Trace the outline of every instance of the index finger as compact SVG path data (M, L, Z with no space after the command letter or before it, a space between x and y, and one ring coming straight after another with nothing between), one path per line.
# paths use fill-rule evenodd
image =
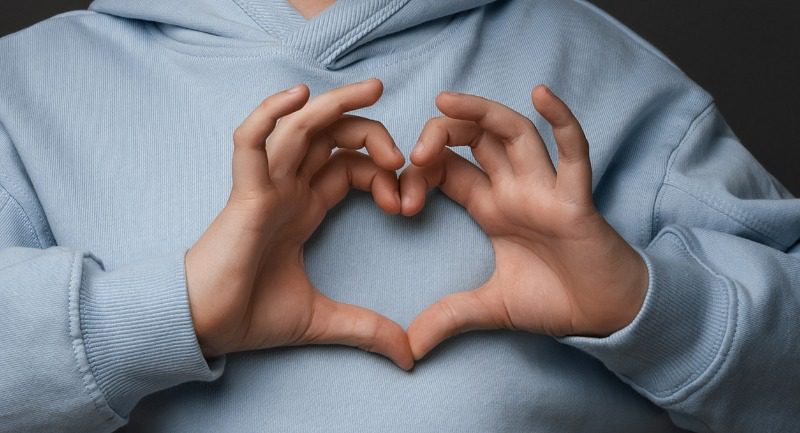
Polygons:
M274 129L278 119L299 109L306 103L308 96L308 88L302 84L272 95L263 100L255 110L249 114L234 132L234 148L232 160L232 185L234 193L247 195L261 191L269 182L269 176L267 154L265 144L267 138Z
M281 119L270 137L267 148L270 161L270 173L275 177L291 175L296 173L307 152L312 137L341 118L347 112L372 105L380 98L383 90L382 84L377 78L347 85L331 90L311 99L303 108Z

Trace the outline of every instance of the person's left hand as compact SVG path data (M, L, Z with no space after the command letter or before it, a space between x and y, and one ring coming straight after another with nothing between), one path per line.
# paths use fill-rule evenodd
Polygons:
M446 338L465 331L481 329L513 329L554 336L577 335L606 336L628 325L640 310L648 286L648 272L644 260L606 221L593 205L588 142L580 125L567 106L544 86L537 86L531 94L535 108L553 127L559 155L557 174L537 129L529 119L501 104L474 95L443 93L436 98L437 106L445 116L432 119L426 124L411 157L413 163L401 175L402 214L411 216L423 208L427 190L438 186L445 194L464 207L490 237L495 253L495 272L484 285L473 290L448 295L424 310L409 326L408 335L415 359L419 359ZM447 147L468 144L481 169Z

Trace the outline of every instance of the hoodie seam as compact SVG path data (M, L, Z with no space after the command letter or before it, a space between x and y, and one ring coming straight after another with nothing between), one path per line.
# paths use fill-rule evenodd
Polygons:
M91 401L97 413L104 417L101 421L105 424L113 424L116 419L125 419L110 407L103 391L99 388L93 368L88 358L89 343L86 339L82 327L82 314L80 302L80 292L83 287L83 253L77 251L72 257L72 264L68 282L68 332L71 342L74 359L84 387L84 391Z
M38 212L34 220L17 197L13 194L12 189L17 192L22 196L23 192L21 187L17 186L13 179L3 174L0 174L0 191L5 192L9 199L3 206L15 204L18 211L24 219L23 222L34 240L40 249L45 248L45 242L42 236L52 239L52 235L45 217ZM20 155L15 144L12 139L10 133L0 118L0 132L6 136L12 152L19 159L20 165L25 176L30 180L30 177L23 163ZM38 227L42 230L41 236L37 229L36 222L40 223ZM38 195L34 198L38 202ZM33 188L32 181L30 186ZM8 182L4 182L7 178ZM36 194L34 189L34 195Z
M355 43L388 19L408 3L408 0L396 0L389 3L381 9L378 13L371 15L369 19L349 31L333 42L319 57L319 61L324 64L328 64L335 60L336 56L352 48ZM384 13L389 14L384 17ZM383 12L389 10L389 12Z
M279 44L266 44L248 47L249 50L267 47L270 50L257 53L243 54L205 54L188 52L181 49L184 44L169 37L156 25L146 22L145 29L159 39L158 44L168 50L175 53L189 57L201 59L268 59L276 55L283 55L306 66L326 68L326 65L300 51L295 48ZM372 67L382 67L394 65L426 54L433 50L449 39L449 37L459 29L465 20L465 17L453 16L451 22L437 35L421 46L411 48L405 55L393 54L391 60L370 66Z
M692 134L694 131L713 110L715 103L713 100L704 107L689 123L689 125L673 149L671 150L664 169L664 173L660 182L657 188L651 211L651 218L650 239L655 238L661 222L660 210L665 194L664 188L669 182L669 177L673 163L683 144Z
M265 32L278 40L282 40L281 36L275 33L268 28L264 26L252 16L250 12L241 4L244 0L236 1L238 0L229 0L233 3L256 25L260 28Z

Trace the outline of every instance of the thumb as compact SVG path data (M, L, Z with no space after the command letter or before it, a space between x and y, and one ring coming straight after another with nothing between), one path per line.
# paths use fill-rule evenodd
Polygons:
M408 341L407 335L403 328L393 321L369 309L349 304L334 301L320 294L314 301L314 313L303 343L312 344L339 344L356 347L366 351L380 354L388 358L401 368L408 371L414 366L414 359Z
M454 293L444 297L420 313L411 324L408 329L408 337L415 360L419 360L444 340L455 335L472 330L481 330L509 328L510 324L501 299L491 296L484 288L474 290Z

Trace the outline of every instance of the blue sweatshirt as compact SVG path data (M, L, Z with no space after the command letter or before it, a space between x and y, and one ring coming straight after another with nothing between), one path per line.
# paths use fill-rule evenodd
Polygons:
M313 20L305 20L283 0L96 0L88 10L62 14L0 40L0 356L0 432L286 432L350 431L435 432L800 432L800 204L741 145L710 97L658 51L587 2L560 0L341 0ZM534 120L553 158L557 155L548 125L531 107L529 92L537 83L546 83L572 107L590 141L595 203L603 215L644 256L651 276L644 306L632 324L606 338L554 338L513 331L471 332L449 339L407 373L380 356L343 346L276 348L205 359L198 347L187 301L184 255L224 205L231 188L232 131L263 97L301 81L317 93L374 75L383 80L386 92L376 105L356 113L383 122L407 157L425 121L438 114L433 99L443 89L495 98ZM406 327L421 310L446 294L479 286L494 270L491 242L464 209L434 190L423 212L412 218L384 215L366 193L354 192L329 213L304 250L310 280L328 297L374 309Z

